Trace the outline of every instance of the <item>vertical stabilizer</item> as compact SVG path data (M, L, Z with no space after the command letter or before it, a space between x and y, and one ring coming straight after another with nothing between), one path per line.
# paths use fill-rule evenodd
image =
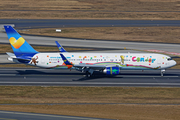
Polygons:
M13 28L12 27L7 25L8 26L4 26L5 29L10 43L14 53L16 56L22 56L27 54L28 55L39 53L35 50L34 49L34 48L26 42L24 38Z

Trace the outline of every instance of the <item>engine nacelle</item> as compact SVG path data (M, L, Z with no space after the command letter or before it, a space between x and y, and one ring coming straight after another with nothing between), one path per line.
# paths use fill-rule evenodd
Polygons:
M105 67L107 68L103 70L103 74L104 73L108 75L117 75L121 72L120 71L119 67Z

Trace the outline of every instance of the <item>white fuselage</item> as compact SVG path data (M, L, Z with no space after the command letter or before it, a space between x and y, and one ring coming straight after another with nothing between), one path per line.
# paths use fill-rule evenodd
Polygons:
M79 64L84 63L92 65L103 65L107 66L112 65L117 66L121 69L123 70L124 69L130 70L130 69L134 70L159 69L165 69L173 66L176 65L176 62L166 55L149 53L75 53L71 52L71 53L66 52L62 54L67 58L67 60L70 62L74 64ZM33 56L33 58L36 60L36 66L46 68L53 69L72 68L74 67L66 65L65 65L60 55L60 53L38 53ZM33 62L29 62L28 64L33 65L35 65Z

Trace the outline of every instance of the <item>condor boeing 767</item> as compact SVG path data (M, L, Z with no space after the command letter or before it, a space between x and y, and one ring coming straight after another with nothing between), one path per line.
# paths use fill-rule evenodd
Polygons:
M60 53L41 53L35 50L26 42L24 38L21 37L19 33L10 26L4 26L5 29L10 43L14 53L7 53L10 57L9 56L8 60L19 63L36 66L38 67L50 69L75 69L79 71L84 72L89 77L94 74L92 73L95 71L99 71L104 73L108 75L119 75L121 70L161 70L161 76L163 76L163 72L164 74L166 68L169 68L176 65L176 62L166 55L150 53L85 53L67 52L56 40L56 43L60 51Z

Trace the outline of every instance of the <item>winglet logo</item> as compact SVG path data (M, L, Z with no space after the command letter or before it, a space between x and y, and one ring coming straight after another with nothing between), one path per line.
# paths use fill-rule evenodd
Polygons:
M17 40L13 37L12 36L9 40L11 45L15 48L17 49L21 47L24 43L25 42L24 38L21 37Z

